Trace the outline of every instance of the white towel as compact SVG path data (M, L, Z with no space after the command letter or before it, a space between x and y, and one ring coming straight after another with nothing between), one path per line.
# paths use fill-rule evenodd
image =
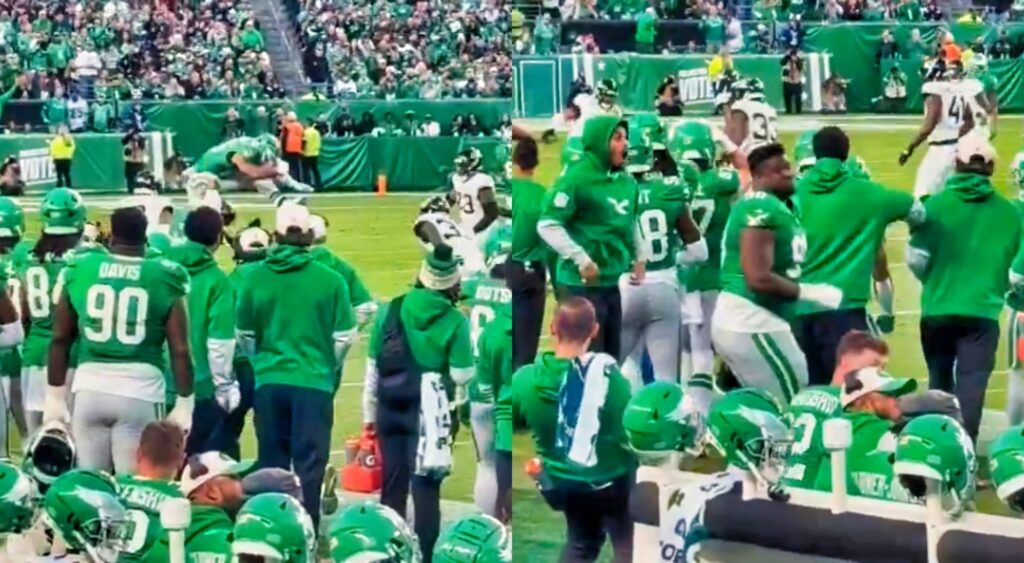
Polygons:
M670 486L663 487L660 494L667 499L667 505L660 516L659 537L659 547L660 561L675 563L695 563L699 561L700 543L709 537L703 522L704 512L707 502L732 490L740 478L736 472L724 472L708 476L706 480L699 480L681 489Z
M559 405L559 421L556 445L565 453L567 460L584 467L592 467L598 464L596 445L600 430L600 415L609 389L608 370L617 366L616 360L605 353L588 353L573 361L560 390Z
M451 412L440 374L435 372L423 373L421 379L420 435L417 449L416 474L442 477L451 473L452 463Z

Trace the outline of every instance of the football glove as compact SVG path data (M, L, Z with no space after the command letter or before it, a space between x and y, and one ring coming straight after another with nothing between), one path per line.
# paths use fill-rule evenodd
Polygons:
M240 403L241 399L240 387L237 381L231 381L217 385L214 390L214 398L217 403L226 413L230 413L237 409Z
M914 152L909 148L900 153L898 160L898 164L901 166L905 165Z
M186 397L178 396L174 407L167 415L166 420L176 424L187 434L190 430L192 423L192 418L195 399L194 394Z
M67 397L68 389L67 385L58 386L48 385L46 391L44 402L43 419L43 424L47 426L54 425L62 427L66 426L70 420L70 414L68 406Z
M831 310L837 309L842 301L843 295L842 291L837 287L827 284L799 284L799 299L805 301L816 304Z

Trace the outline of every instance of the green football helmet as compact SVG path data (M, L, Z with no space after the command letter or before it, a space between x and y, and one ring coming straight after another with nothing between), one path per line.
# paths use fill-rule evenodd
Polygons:
M20 206L12 199L8 197L0 197L0 237L7 238L21 238L25 229L25 221L24 214Z
M486 514L478 514L461 518L448 527L440 536L435 546L432 560L436 563L512 563L512 545L511 536L507 528L496 519Z
M511 252L512 244L512 225L510 221L505 220L500 222L492 229L485 242L483 250L485 262L489 270L506 262Z
M109 475L95 470L76 469L62 475L48 488L43 501L44 518L53 531L61 537L70 549L87 552L94 562L106 563L116 561L133 529L133 523L126 508L119 499L117 485Z
M695 193L700 185L701 177L701 171L697 164L688 160L677 160L676 163L679 177L685 182L687 189L690 194Z
M816 132L814 131L806 131L800 135L795 145L794 152L794 160L797 165L798 172L802 173L815 165L816 159L813 149L813 138Z
M893 473L913 497L925 496L925 478L936 479L940 484L946 510L953 514L960 514L974 495L977 464L974 448L970 437L960 424L950 417L938 414L927 414L912 419L899 433L893 468ZM950 504L944 501L950 499Z
M316 551L316 533L311 519L304 508L295 498L283 493L261 493L247 500L241 508L236 518L233 530L232 551L234 555L250 555L259 556L282 563L305 563L314 559Z
M1023 151L1016 154L1011 165L1011 177L1018 192L1019 197L1024 197L1024 151Z
M648 112L632 115L628 120L628 128L631 133L636 129L641 130L639 134L645 136L649 145L656 151L666 149L665 128L660 118L657 114Z
M1003 432L989 448L989 470L996 489L997 496L1011 508L1020 513L1024 513L1024 426L1019 425L1009 428Z
M627 129L628 133L628 147L626 167L627 171L634 174L647 172L652 168L654 161L654 149L652 145L651 132L641 123L635 123L632 117L628 123Z
M693 161L701 171L709 169L715 164L717 152L716 145L711 127L705 123L697 121L685 121L672 128L670 136L668 149L671 156L677 163L684 160Z
M752 388L741 388L729 392L715 403L708 414L707 424L709 441L724 457L728 464L752 473L762 483L773 486L778 482L792 441L790 431L783 416L783 409L770 393Z
M397 562L408 563L421 563L422 557L417 537L407 523L392 509L374 501L366 501L345 507L331 522L328 531L330 555L333 563L360 563L376 561L383 563Z
M612 79L602 79L598 84L596 90L596 95L600 103L613 103L618 97L618 84Z
M665 381L656 381L645 386L634 394L628 403L623 416L623 425L629 445L636 453L641 462L650 465L660 465L674 452L679 452L696 447L701 438L701 423L684 410L684 391L678 384Z
M80 233L84 227L86 220L86 210L81 194L69 188L54 188L45 195L40 207L40 216L43 233L58 235Z
M0 537L9 534L18 534L30 528L34 520L37 507L37 500L36 487L30 477L9 461L0 459Z
M263 164L269 162L276 161L280 153L279 141L273 135L267 134L262 134L255 138L253 145L251 154L245 155L255 164Z

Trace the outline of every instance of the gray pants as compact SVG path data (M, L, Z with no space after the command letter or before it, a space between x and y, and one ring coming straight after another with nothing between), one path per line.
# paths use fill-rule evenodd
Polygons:
M787 405L800 389L807 386L808 378L808 371L806 359L791 330L787 329L772 332L754 333L735 332L713 324L712 329L712 338L715 350L724 360L743 386L766 390L773 394L783 405Z
M79 468L97 469L120 474L129 474L135 472L136 454L143 429L149 423L163 418L165 405L94 391L82 390L74 393L71 431L77 447Z
M682 308L700 310L689 311L691 315L699 313L699 318L688 318L684 315L681 337L682 343L680 347L682 381L686 381L694 374L710 374L714 372L715 355L712 344L711 329L711 319L713 315L719 292L715 291L700 291L683 296Z
M488 514L493 516L497 515L497 477L495 467L495 433L494 404L471 402L470 407L471 424L477 455L477 464L474 491L474 501L478 508Z
M679 382L679 350L681 327L679 304L680 298L680 291L678 287L667 283L646 283L639 285L624 283L620 285L622 303L621 354L620 362L630 355L636 354L638 359L645 348L650 357L656 380Z

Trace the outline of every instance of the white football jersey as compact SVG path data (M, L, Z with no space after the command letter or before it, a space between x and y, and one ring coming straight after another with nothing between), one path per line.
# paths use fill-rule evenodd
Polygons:
M461 272L463 276L476 272L480 272L485 270L483 255L473 238L462 230L448 215L443 213L432 212L419 215L414 226L425 222L435 226L445 243L452 247L454 254L462 263ZM417 237L421 244L428 252L433 250L432 245Z
M742 99L731 105L731 111L739 111L746 115L748 123L746 138L742 141L739 148L747 153L761 145L778 142L777 112L773 107L761 101Z
M928 138L928 143L943 143L956 140L959 136L960 129L968 112L984 111L976 101L976 97L982 90L981 82L975 80L955 80L951 81L933 81L925 83L922 87L922 93L926 96L930 95L938 97L941 103L939 120L935 128Z
M623 113L621 108L617 105L607 106L602 106L595 95L591 94L579 94L574 98L573 103L580 109L580 116L573 124L568 136L571 137L581 137L583 133L583 128L586 121L591 117L603 115L612 115L617 117L621 117Z
M485 173L477 171L465 176L458 174L453 175L452 180L453 188L457 197L456 205L459 209L459 222L463 231L470 234L474 232L474 228L484 216L483 208L479 198L480 191L486 188L495 189L495 183L492 177Z

